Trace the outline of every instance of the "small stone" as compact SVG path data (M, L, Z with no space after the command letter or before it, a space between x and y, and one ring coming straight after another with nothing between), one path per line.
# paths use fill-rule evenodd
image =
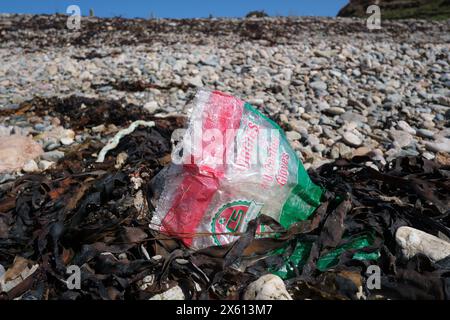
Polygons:
M75 137L75 132L73 130L69 129L65 129L61 134L61 138L69 138L74 139Z
M333 144L335 140L338 140L338 136L337 136L335 131L325 126L324 125L323 131L324 135L328 138L334 141L332 142Z
M45 150L47 151L51 151L56 149L60 147L60 144L57 142L53 142L55 143L50 143L46 145Z
M424 152L422 155L425 159L430 160L434 159L435 157L435 155L429 152Z
M307 113L302 113L301 116L302 119L307 121L312 119L313 118L312 115L311 115Z
M60 159L64 157L64 152L56 150L52 151L46 152L40 157L44 160L49 161L56 162Z
M320 144L320 139L316 136L312 134L308 136L307 140L309 144L309 145L314 146Z
M372 151L367 147L363 146L358 148L353 151L352 156L364 156L368 154L368 153Z
M409 133L410 134L414 135L416 134L416 130L411 127L406 121L400 120L397 124L400 129L404 131Z
M65 145L66 146L70 145L74 143L74 139L69 137L65 137L60 139L61 144Z
M55 164L55 162L43 160L41 160L38 165L39 169L44 171L51 167L51 166Z
M337 78L341 78L342 77L342 73L336 70L330 70L329 73L335 77Z
M56 65L49 65L46 69L49 75L52 76L56 75L58 71L58 69Z
M301 134L295 131L290 131L286 132L286 135L287 139L291 141L300 140L302 136L301 135Z
M396 242L400 247L403 254L408 260L418 254L422 254L426 256L434 262L444 259L450 255L450 243L420 230L405 226L402 226L396 232Z
M385 153L385 154L387 157L388 161L392 160L394 158L398 157L398 155L400 151L400 150L396 148L392 148L388 150Z
M60 119L56 117L55 117L51 119L51 123L53 127L56 127L60 125L61 123Z
M326 113L332 115L340 115L345 113L347 111L343 108L339 107L331 107L329 108L324 110L325 112Z
M5 173L7 174L0 174L0 184L2 184L6 182L12 181L16 179L16 176L11 174Z
M45 131L46 127L45 125L41 123L36 123L38 124L34 125L34 129L41 132Z
M327 125L332 126L334 123L332 119L331 119L327 116L321 115L319 119L320 122L318 122L322 125Z
M337 143L339 152L341 158L347 158L351 157L352 152L352 148L342 143Z
M425 138L427 138L432 139L434 135L434 132L430 130L426 129L418 129L416 133L418 137L419 136Z
M350 111L347 111L341 115L340 118L345 121L350 123L351 122L358 124L366 123L368 119L364 116Z
M395 105L399 104L402 100L402 95L398 94L391 94L387 96L386 100L389 102L390 102Z
M25 163L24 168L23 166L22 170L27 173L35 172L39 170L37 163L33 160L29 160L29 161Z
M338 159L340 156L339 152L339 148L337 146L333 146L331 149L330 154L331 158L334 159Z
M425 121L422 123L422 127L426 129L430 129L431 130L435 128L435 123L432 121Z
M80 78L83 81L89 81L93 80L93 76L89 71L85 71L81 73Z
M150 298L149 300L185 300L185 296L182 290L179 286L176 286L160 294L158 294Z
M104 124L99 125L94 127L92 127L92 131L96 133L100 133L104 131L105 131L106 128Z
M84 139L85 139L83 135L76 135L75 137L75 141L78 143L83 143Z
M425 145L426 149L433 152L437 152L450 153L450 139L441 137L443 138L441 138L435 142L426 142Z
M347 131L342 135L343 141L348 145L353 147L357 147L361 145L362 144L362 140L355 134L349 131Z
M407 132L398 130L391 130L390 133L390 137L392 138L394 146L401 148L408 146L413 140L413 139L412 135Z
M354 69L352 72L352 74L356 77L360 77L361 75L361 73L359 69Z
M205 64L206 65L215 67L219 65L220 61L218 57L214 55L210 55L205 59L201 59L201 63Z
M289 123L289 122L288 118L286 114L281 114L280 117L280 122L283 123Z
M320 100L318 101L317 102L317 106L319 111L323 111L330 108L330 106L328 102L324 100Z
M266 274L250 284L247 288L244 294L244 300L293 300L289 293L287 291L283 280L279 277L273 274Z
M327 84L325 82L321 81L314 81L310 83L309 84L309 85L312 89L317 90L326 91L327 89Z
M379 161L381 164L385 165L386 163L386 161L384 157L383 151L379 149L374 149L371 153L371 159L375 161Z
M194 77L188 78L186 79L188 83L196 87L202 87L203 85L202 77L199 75Z
M262 99L254 98L256 99L251 99L247 102L250 104L256 106L262 106L264 104L264 100Z
M326 149L326 146L322 144L316 144L318 145L314 145L312 149L313 149L313 151L321 153L322 152Z
M427 113L420 113L420 117L426 121L430 121L432 122L434 120L435 116L433 114Z
M397 156L400 157L414 157L419 156L419 152L415 149L411 148L407 149L401 149L398 154Z
M147 102L144 106L144 109L148 112L152 114L158 111L159 107L157 102L155 101L149 101L151 102Z
M174 63L173 67L173 70L176 72L180 72L185 68L187 64L187 60L178 60Z

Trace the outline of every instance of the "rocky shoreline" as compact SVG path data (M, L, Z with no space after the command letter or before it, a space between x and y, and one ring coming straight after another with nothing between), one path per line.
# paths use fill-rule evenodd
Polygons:
M419 20L383 21L381 30L369 31L362 19L304 17L300 18L203 19L180 20L160 19L103 19L82 17L80 30L72 31L65 27L67 17L63 15L44 16L2 15L0 21L0 110L3 136L15 132L31 133L46 153L36 168L47 168L49 161L57 161L64 153L59 151L73 143L78 144L88 138L98 138L103 144L117 128L71 128L66 124L63 130L60 125L61 119L29 113L16 115L13 110L57 100L70 102L71 108L83 108L81 98L87 98L94 105L104 101L122 106L132 105L149 114L189 114L185 106L198 87L229 92L248 101L273 118L286 130L289 139L307 168L315 168L336 158L370 153L372 159L384 162L400 156L417 155L447 163L450 150L450 21L430 22Z

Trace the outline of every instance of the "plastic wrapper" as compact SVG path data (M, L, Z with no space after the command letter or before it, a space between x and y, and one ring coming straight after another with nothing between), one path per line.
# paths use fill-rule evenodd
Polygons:
M286 228L295 222L307 219L319 205L322 194L321 188L313 184L280 127L249 104L229 95L219 92L199 91L196 96L190 121L180 148L175 148L172 154L172 163L166 172L165 183L154 213L150 227L170 236L180 238L186 246L196 249L217 245L226 245L236 240L246 229L249 222L262 214L272 217ZM257 231L262 236L266 231L263 225Z

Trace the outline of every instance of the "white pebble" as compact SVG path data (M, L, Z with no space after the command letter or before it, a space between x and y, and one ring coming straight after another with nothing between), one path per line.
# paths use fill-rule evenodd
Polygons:
M244 294L244 300L292 300L292 298L287 291L284 283L282 279L274 274L268 274L261 277L257 280L251 283L247 288Z
M443 259L450 255L450 243L432 235L417 229L405 226L399 228L396 232L396 240L401 249L403 255L408 259L409 259L420 253L428 257L435 262Z

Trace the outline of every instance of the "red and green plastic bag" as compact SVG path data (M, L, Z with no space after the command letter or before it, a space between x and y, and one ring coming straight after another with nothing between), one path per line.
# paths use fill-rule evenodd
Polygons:
M176 148L172 154L172 162L165 178L165 184L152 218L151 227L167 235L180 238L185 245L195 250L211 246L228 244L238 239L239 233L244 232L249 222L261 214L269 215L287 229L292 223L307 219L319 205L323 190L311 181L301 162L287 140L281 128L249 104L235 97L219 92L199 91L196 96L190 121L180 148Z

